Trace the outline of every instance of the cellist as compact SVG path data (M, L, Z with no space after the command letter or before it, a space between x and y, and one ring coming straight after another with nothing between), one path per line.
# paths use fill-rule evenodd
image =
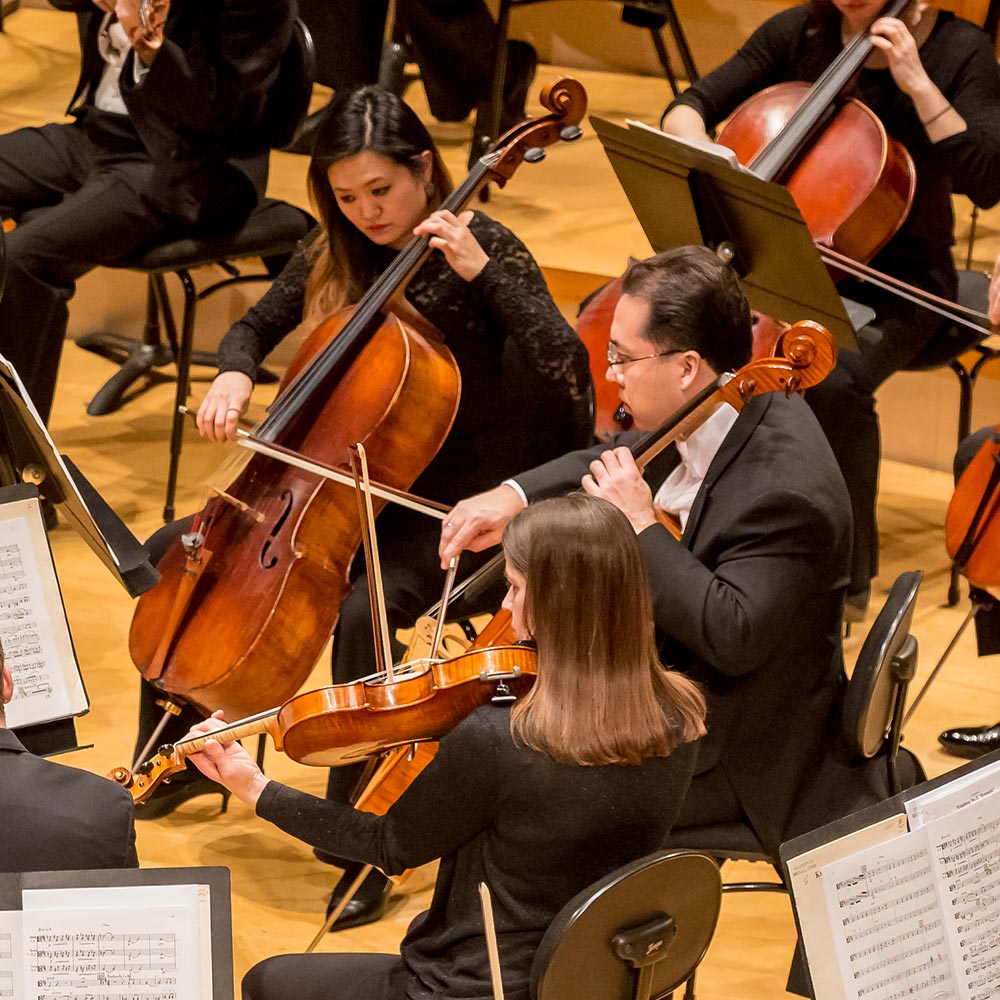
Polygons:
M402 1000L407 997L493 996L476 884L485 880L494 894L505 994L511 1000L527 1000L530 965L546 928L565 903L604 874L657 848L665 837L690 781L698 737L704 733L704 700L696 685L658 662L649 592L639 545L626 517L608 502L579 494L543 502L520 513L506 528L503 541L509 587L505 601L518 639L536 641L538 675L532 691L515 705L487 705L475 710L442 740L436 757L384 816L363 812L268 781L242 747L211 742L191 760L268 820L306 843L396 872L441 857L431 908L413 922L398 955L338 954L284 955L257 964L242 981L243 1000ZM214 717L195 727L199 734L223 724Z
M903 226L871 263L875 268L948 300L956 297L956 276L951 254L954 222L950 195L963 193L983 208L1000 201L1000 82L993 47L982 29L921 2L909 5L903 19L879 18L885 0L813 0L777 14L763 24L733 57L702 79L669 105L661 125L668 133L702 139L743 101L768 86L791 81L814 82L853 36L870 29L874 48L852 92L880 118L890 136L902 142L915 162L917 179L915 200ZM846 616L859 621L867 606L871 580L877 572L878 541L875 516L880 440L873 395L880 384L911 361L946 321L929 311L871 285L845 281L842 294L871 306L877 314L873 324L859 333L860 352L841 351L836 371L807 396L834 450L851 494L854 523L854 547Z
M335 97L317 134L309 172L309 190L321 222L258 304L228 331L219 348L220 372L197 412L198 430L211 441L232 440L251 395L258 365L272 348L303 320L308 328L359 297L415 233L429 237L433 251L406 290L406 301L441 333L454 356L463 382L456 422L442 448L413 487L414 493L447 503L516 470L527 455L540 459L560 453L578 433L578 414L590 384L587 351L554 305L539 268L526 248L506 227L479 213L450 214L435 210L452 186L434 142L414 112L394 95L375 86ZM378 519L390 632L410 624L440 593L436 554L438 525L426 517L390 507ZM372 672L374 657L366 582L358 565L356 587L342 604L335 640L333 678L338 684ZM176 781L136 812L141 817L157 817L192 795L219 789L209 783ZM144 682L137 752L160 717L153 689ZM358 778L354 768L334 771L333 792L345 799ZM182 735L199 716L188 710L162 734L166 741ZM378 914L386 882L378 876L369 888ZM151 548L177 536L183 523L167 526Z

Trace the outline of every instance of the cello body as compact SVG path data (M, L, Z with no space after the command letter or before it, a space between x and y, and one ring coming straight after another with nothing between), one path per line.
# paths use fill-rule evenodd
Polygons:
M225 493L246 505L245 510L218 495L209 501L201 515L205 541L202 570L187 594L180 594L188 571L183 547L175 544L158 564L163 580L139 600L130 633L130 653L144 677L207 712L222 708L228 718L239 718L286 701L302 686L333 630L342 598L349 588L348 569L362 537L353 490L257 454ZM309 457L334 466L346 462L349 446L361 440L371 456L371 475L390 486L408 489L446 438L457 408L461 380L453 358L440 340L423 336L390 315L369 341L319 411L301 424L304 428L293 446ZM333 340L342 325L336 317L324 324L326 340ZM319 330L309 340L315 350ZM170 622L166 635L158 623Z
M903 145L889 136L877 116L861 102L851 99L839 105L806 150L785 163L771 179L786 185L815 240L863 263L871 259L900 228L911 206L916 188L916 174L912 159ZM721 132L718 141L734 151L742 164L753 167L756 159L775 140L813 90L807 83L784 83L765 89L740 105Z

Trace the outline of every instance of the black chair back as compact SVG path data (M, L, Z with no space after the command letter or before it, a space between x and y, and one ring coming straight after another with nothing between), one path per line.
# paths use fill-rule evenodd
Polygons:
M269 143L272 148L280 148L290 143L299 125L308 112L316 70L316 55L313 40L308 28L301 18L296 17L293 24L293 34L282 60L278 76L268 95Z
M897 578L862 647L846 692L843 716L843 735L856 756L868 759L881 752L888 738L889 746L886 751L892 794L899 791L895 770L895 760L900 741L906 690L916 670L917 641L910 633L917 595L922 578L921 571L904 572Z
M545 934L534 959L530 984L532 1000L645 1000L664 997L689 978L705 954L715 930L721 904L721 878L717 864L700 853L661 851L622 867L567 902Z

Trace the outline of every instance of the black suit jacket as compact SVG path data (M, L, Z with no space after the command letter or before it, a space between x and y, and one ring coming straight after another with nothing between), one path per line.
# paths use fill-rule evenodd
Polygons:
M799 787L823 756L840 717L844 677L840 634L843 597L847 586L851 531L849 498L840 472L820 427L802 398L770 394L756 397L744 409L712 461L679 543L660 525L650 526L639 537L648 565L663 660L702 683L708 699L708 733L700 747L698 773L722 767L758 835L767 847L776 851L787 827ZM577 487L590 462L604 447L574 453L515 478L531 500ZM672 447L645 470L654 492L678 459Z
M112 781L78 769L37 757L27 751L10 730L0 727L0 823L4 832L0 844L0 872L130 868L138 867L135 840L133 804L130 794Z
M253 208L266 187L268 154L275 131L277 110L269 106L269 95L278 78L282 58L292 37L293 0L172 0L161 49L143 79L135 84L131 51L120 76L120 89L133 125L155 167L153 200L182 221L211 228L239 226ZM50 0L56 8L77 12L80 24L81 74L69 108L72 115L84 116L104 66L98 48L98 34L105 14L90 0Z

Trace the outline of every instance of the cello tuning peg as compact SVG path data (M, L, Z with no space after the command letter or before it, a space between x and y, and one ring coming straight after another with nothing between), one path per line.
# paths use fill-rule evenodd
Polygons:
M544 148L538 147L530 147L524 150L523 159L529 163L536 163L542 161L545 157L546 154Z
M578 140L583 134L582 129L577 125L564 126L560 131L560 137L562 141L569 142Z

